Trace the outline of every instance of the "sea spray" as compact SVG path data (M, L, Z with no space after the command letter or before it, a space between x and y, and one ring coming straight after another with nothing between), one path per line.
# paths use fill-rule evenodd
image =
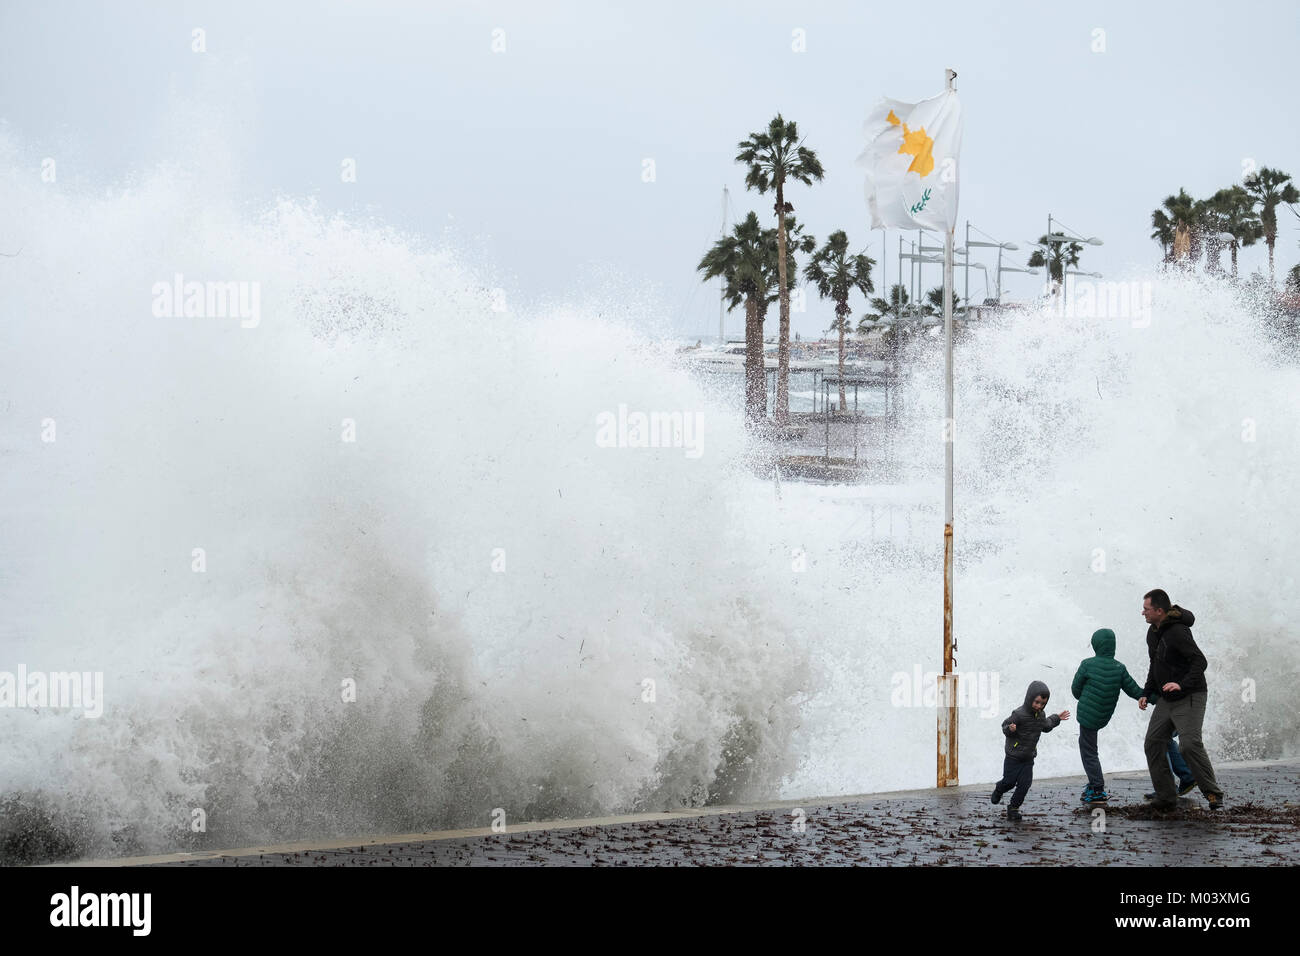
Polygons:
M1206 735L1215 760L1274 757L1294 752L1300 726L1287 702L1300 662L1288 631L1285 598L1294 582L1288 547L1297 531L1293 495L1300 482L1300 375L1289 342L1278 340L1263 304L1233 283L1172 275L1144 278L1153 288L1151 322L1044 311L1012 313L965 331L956 349L956 623L958 671L1000 672L1003 687L1024 687L1034 678L1050 683L1053 708L1073 706L1069 683L1096 627L1113 627L1119 637L1118 656L1141 682L1148 671L1141 595L1159 586L1197 613L1196 637L1209 659L1210 703ZM932 557L900 570L886 562L871 574L874 602L858 635L862 650L845 657L845 669L864 674L881 655L903 671L940 664L941 518L934 513L927 528ZM895 454L931 480L932 501L941 502L943 373L942 342L929 338L911 352L894 441ZM848 788L853 780L835 776L846 769L860 780L868 771L869 734L850 734L804 765L823 769L815 778L794 782L802 789ZM1107 767L1144 768L1142 744L1147 718L1125 697L1105 739ZM962 715L962 780L986 779L996 771L997 727ZM1040 750L1040 774L1078 773L1077 749L1069 733ZM905 712L892 723L922 745L935 717ZM908 783L926 783L922 767Z
M287 200L244 222L231 206L161 174L130 192L92 198L44 191L9 169L4 187L24 231L22 257L6 261L4 369L4 658L47 670L103 670L107 689L99 721L33 709L0 711L0 778L7 793L90 855L227 845L310 836L487 824L499 808L509 821L763 797L798 765L790 740L812 673L798 617L764 596L785 569L769 560L765 536L724 507L745 488L747 441L737 411L720 405L645 338L576 306L525 316L493 308L494 299L454 255L376 227L351 225ZM710 423L700 454L648 460L638 449L600 449L595 438L596 415L617 406L681 409ZM179 274L258 282L261 318L256 327L152 310L156 277ZM656 682L653 703L641 698L645 680Z

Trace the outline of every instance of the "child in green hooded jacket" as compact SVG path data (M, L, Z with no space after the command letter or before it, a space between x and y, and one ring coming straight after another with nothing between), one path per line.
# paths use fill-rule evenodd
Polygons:
M1093 632L1091 643L1096 655L1082 661L1072 681L1071 690L1078 702L1079 742L1081 759L1089 781L1081 799L1086 804L1107 802L1108 797L1098 753L1098 732L1107 725L1114 713L1121 690L1136 701L1142 696L1142 689L1130 675L1126 667L1115 658L1116 639L1113 630L1104 628Z

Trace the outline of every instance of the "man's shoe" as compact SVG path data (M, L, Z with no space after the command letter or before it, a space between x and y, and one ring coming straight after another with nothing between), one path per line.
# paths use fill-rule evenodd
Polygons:
M1208 794L1206 797L1208 803L1211 810L1221 810L1224 805L1224 796L1221 792L1217 794Z
M1004 793L1000 790L995 788L990 797L990 802L993 804L999 804Z
M1010 821L1020 821L1022 817L1020 810L1015 807L1008 806L1007 811L1007 819Z
M1194 779L1192 781L1184 783L1179 783L1177 791L1178 796L1185 796L1195 789L1197 785ZM1149 801L1155 799L1155 792L1148 792L1143 795L1144 800Z
M1177 809L1178 805L1177 799L1171 800L1163 800L1157 799L1155 794L1151 794L1149 799L1146 800L1146 806L1151 809L1164 811Z

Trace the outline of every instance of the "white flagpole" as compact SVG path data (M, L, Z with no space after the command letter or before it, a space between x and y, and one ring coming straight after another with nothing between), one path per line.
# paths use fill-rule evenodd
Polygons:
M946 365L945 405L946 409L943 436L945 444L945 507L944 556L944 637L941 705L938 716L937 783L939 787L958 785L958 723L956 686L957 678L954 672L953 607L953 463L954 429L952 315L954 238L951 226L945 233L944 270L944 318ZM946 90L951 92L956 73L950 69L945 69Z

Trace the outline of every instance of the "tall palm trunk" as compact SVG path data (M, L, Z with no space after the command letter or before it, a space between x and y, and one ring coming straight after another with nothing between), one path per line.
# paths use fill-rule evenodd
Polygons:
M1269 269L1270 279L1270 288L1275 288L1275 280L1274 251L1276 236L1275 230L1267 232L1265 237L1268 250Z
M1232 275L1234 279L1238 277L1238 260L1237 256L1238 250L1238 242L1234 239L1230 245L1231 259Z
M847 400L844 380L845 370L845 324L847 320L848 309L846 303L842 302L837 304L837 314L840 319L838 359L839 389L840 410L845 408Z
M759 312L757 296L752 294L746 297L745 304L746 319L745 330L746 349L745 368L746 418L751 423L761 422L766 417L766 395L761 317Z
M776 184L776 206L778 218L778 271L779 293L779 328L776 402L773 414L777 424L784 425L788 423L789 326L790 322L790 309L786 259L787 239L785 225L785 207L783 195L783 183L779 178Z

